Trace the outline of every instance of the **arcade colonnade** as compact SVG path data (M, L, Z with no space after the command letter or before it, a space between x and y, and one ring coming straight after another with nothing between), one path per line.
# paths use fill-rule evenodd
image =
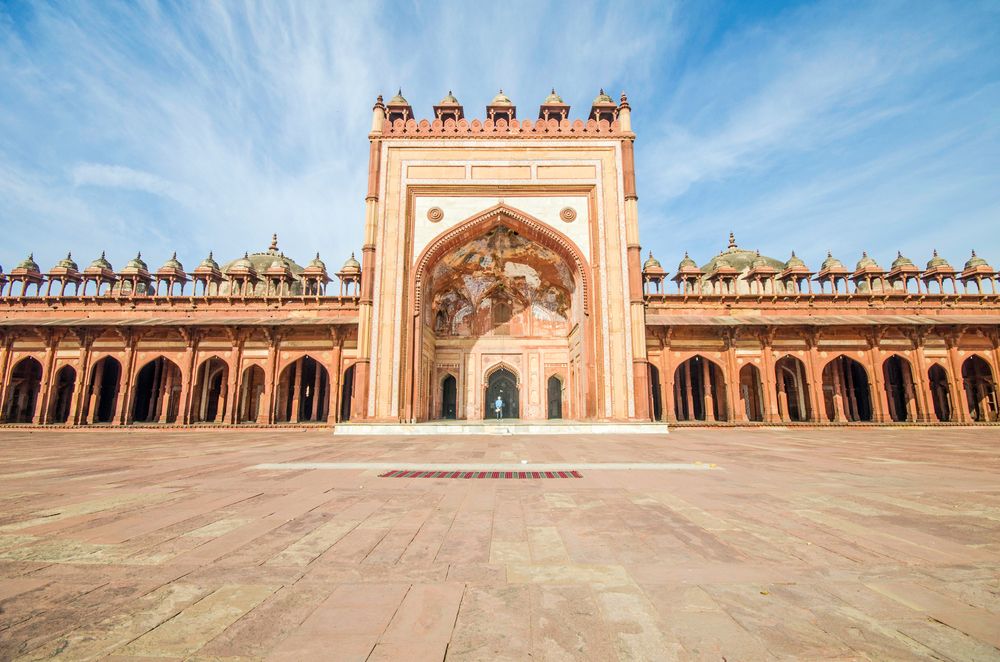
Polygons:
M839 331L820 333L813 328L779 335L774 327L752 330L652 327L649 346L651 383L650 402L653 419L671 422L792 423L836 424L853 422L994 423L1000 421L997 384L1000 349L996 330L939 330L931 334L922 329Z
M227 329L225 333L186 328L170 330L118 328L111 330L34 329L7 332L0 344L0 423L67 425L194 424L275 424L332 423L349 420L361 410L354 387L354 359L356 343L350 328L334 326L319 330Z

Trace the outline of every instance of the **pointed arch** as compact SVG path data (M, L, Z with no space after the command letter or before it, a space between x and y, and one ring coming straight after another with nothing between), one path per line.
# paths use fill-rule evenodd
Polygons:
M181 371L174 362L161 355L144 364L135 374L130 421L153 423L172 423L177 422L180 407Z
M11 371L6 390L7 395L3 413L3 421L14 423L32 423L40 394L41 387L42 365L39 360L31 356L26 356L17 362Z
M871 390L871 377L862 363L845 354L840 354L825 365L822 372L825 404L828 419L833 422L867 422L873 420L873 400Z
M962 382L968 404L970 418L977 422L992 422L998 420L998 408L996 382L993 370L988 360L978 354L974 353L964 360L961 367Z
M786 354L775 362L775 374L777 390L777 399L781 420L801 422L809 420L812 413L808 389L816 385L810 386L806 378L807 370L802 360L790 354Z
M678 364L674 374L675 414L677 421L693 421L697 420L711 422L726 420L726 385L723 371L720 365L700 354L695 354Z
M216 354L200 362L195 373L195 385L191 402L190 421L195 422L205 422L222 423L227 415L226 408L229 377L229 366L227 362Z
M882 368L885 393L891 420L897 422L907 421L914 422L918 420L919 414L916 396L916 387L913 377L912 367L910 361L901 355L894 353L883 361Z
M69 365L64 365L56 372L52 386L52 391L49 396L48 422L61 424L69 422L72 399L75 392L77 374L77 370Z
M287 362L280 373L277 386L275 420L279 422L321 422L327 420L328 392L330 384L328 372L322 363L307 353Z
M423 303L423 285L428 271L441 257L476 237L503 225L517 232L528 239L554 251L575 268L579 279L584 313L590 314L590 268L586 257L572 239L539 219L525 212L505 204L501 203L465 219L439 235L428 244L416 259L411 291L415 312L419 314Z

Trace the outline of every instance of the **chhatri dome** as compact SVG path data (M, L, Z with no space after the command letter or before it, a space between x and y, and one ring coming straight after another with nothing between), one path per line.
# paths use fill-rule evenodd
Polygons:
M871 268L878 269L880 268L876 261L868 255L866 251L863 251L862 257L859 260L856 266L856 270L861 270L867 268Z
M502 89L500 89L498 94L492 99L491 105L497 106L498 105L513 105L511 100L504 94Z
M231 267L236 266L236 263L246 261L258 274L262 274L271 266L287 267L297 278L304 268L278 250L278 236L274 233L270 246L266 251L253 253L229 262L221 269L227 274Z
M927 270L938 268L943 268L950 269L951 267L947 260L939 255L936 249L934 249L932 257L927 264Z
M594 100L592 105L600 105L609 104L616 105L614 101L610 96L606 94L603 88L601 88L599 94Z
M440 106L453 105L460 105L456 97L453 95L451 90L449 90L446 96L442 98L438 105Z
M897 258L892 262L891 267L892 270L896 270L903 267L911 267L915 266L912 261L901 253L901 251L897 251Z
M784 265L785 269L797 269L807 268L803 260L797 256L793 250L789 259Z
M341 270L341 273L360 273L361 269L361 264L356 260L354 252L352 252L350 257L345 261Z
M553 87L551 92L544 101L544 105L553 104L563 104L564 102L562 98L557 94L555 89Z
M836 258L832 256L832 252L828 252L827 258L823 262L820 269L824 271L835 270L844 270L845 268L842 262Z
M653 255L651 251L650 251L646 260L643 264L643 270L648 271L652 269L662 269L662 265Z
M976 253L973 249L970 258L965 264L963 269L967 271L981 267L985 267L988 269L992 269L986 260L976 255Z
M74 271L78 271L78 267L77 263L73 260L70 251L67 255L65 259L59 260L55 266L55 268L70 270Z
M705 264L701 269L707 274L711 274L721 266L730 267L742 273L750 269L757 258L761 258L759 266L768 266L780 270L784 268L784 262L770 257L759 255L759 252L739 248L736 243L734 234L730 233L728 247Z
M396 94L390 100L387 105L409 105L408 101L401 95L401 87Z

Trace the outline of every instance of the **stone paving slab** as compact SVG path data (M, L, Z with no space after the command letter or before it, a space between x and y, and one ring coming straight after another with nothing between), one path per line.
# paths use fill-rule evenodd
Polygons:
M0 660L526 660L1000 660L1000 429L674 429L670 435L335 437L327 430L135 430L124 433L4 430L0 444ZM378 478L387 469L578 470L576 480Z

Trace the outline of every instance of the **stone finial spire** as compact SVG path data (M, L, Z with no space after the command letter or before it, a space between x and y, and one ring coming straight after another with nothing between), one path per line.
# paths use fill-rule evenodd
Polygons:
M269 252L276 252L278 249L278 236L275 232L272 236L271 243L269 247Z
M730 232L729 235L729 243L728 247L729 249L733 249L737 248L737 244L736 244L734 232Z
M630 106L628 102L626 93L622 91L618 108L618 120L621 131L626 132L631 132L631 123Z

